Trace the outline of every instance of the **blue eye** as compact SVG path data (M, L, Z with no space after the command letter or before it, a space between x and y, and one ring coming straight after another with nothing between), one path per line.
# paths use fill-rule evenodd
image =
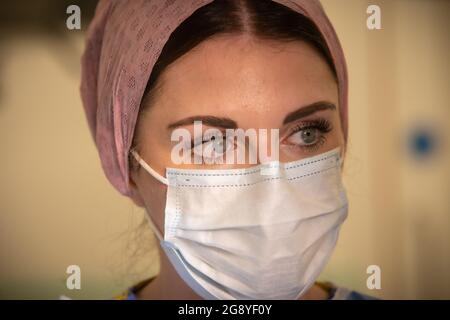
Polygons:
M316 143L318 138L320 137L320 133L318 129L316 128L307 128L299 131L295 133L288 139L292 144L303 145L310 145Z
M318 119L305 122L293 128L291 134L286 140L289 146L290 145L301 148L317 148L326 141L325 135L332 130L331 123L324 119Z
M224 137L222 139L218 139L216 140L214 136L212 139L203 143L203 148L204 152L208 155L213 155L220 156L226 153L231 147L231 143Z
M204 138L197 143L193 142L192 143L191 149L194 155L199 156L207 163L222 163L223 158L227 152L235 149L234 139L230 139L225 136L219 137L213 136Z

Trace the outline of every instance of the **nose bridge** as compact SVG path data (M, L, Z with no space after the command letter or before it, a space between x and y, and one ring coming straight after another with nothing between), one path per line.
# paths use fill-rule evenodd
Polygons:
M263 108L262 110L252 113L251 117L248 117L246 122L242 123L241 129L245 132L250 129L255 131L257 137L253 140L246 137L246 149L246 159L247 163L250 163L250 153L255 151L254 158L257 165L272 161L279 161L279 124L280 119L275 115L271 115L267 109Z
M256 165L279 160L279 135L278 128L248 128L246 129L238 129L236 132L235 139L237 139L238 147L238 158L241 159L244 154L245 163L249 165Z
M277 161L279 160L279 128L259 128L257 131L257 164L263 164L268 162Z

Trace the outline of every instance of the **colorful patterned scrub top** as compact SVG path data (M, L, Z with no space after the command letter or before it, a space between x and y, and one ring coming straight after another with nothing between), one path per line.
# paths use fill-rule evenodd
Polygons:
M329 282L316 282L317 285L326 291L329 295L329 300L376 300L377 298L373 297L351 290L342 287L338 287ZM137 292L151 281L154 278L142 281L142 282L119 295L113 298L116 300L137 300Z

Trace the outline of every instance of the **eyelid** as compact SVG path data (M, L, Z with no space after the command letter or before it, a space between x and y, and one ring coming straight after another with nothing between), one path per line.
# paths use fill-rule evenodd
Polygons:
M202 134L200 137L199 137L192 139L191 140L190 147L194 146L195 147L201 144L206 143L212 141L212 137L216 137L218 135L212 134L206 135L206 136ZM226 138L225 132L219 129L216 130L219 130L222 134L222 138Z
M324 117L316 117L312 117L304 119L299 119L290 123L287 127L282 129L280 133L280 141L284 141L294 134L302 130L310 128L316 128L321 132L325 134L332 130L332 126L330 121ZM213 133L205 136L202 132L201 136L190 140L189 146L187 147L191 149L196 147L203 143L207 143L211 141L212 137L217 136ZM221 132L223 139L226 139L226 131L218 128L216 129ZM324 131L319 128L320 124L324 125L329 126L329 129Z
M325 133L329 132L333 129L331 121L323 117L317 117L312 118L300 119L291 123L286 127L281 130L280 135L280 141L283 141L289 138L291 135L308 128L317 128L321 132L323 131L317 126L322 125L326 125L330 127Z

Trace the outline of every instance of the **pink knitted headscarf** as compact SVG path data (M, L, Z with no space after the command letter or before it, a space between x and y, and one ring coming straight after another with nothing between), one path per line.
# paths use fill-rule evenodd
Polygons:
M81 95L90 129L97 147L105 174L114 187L123 195L130 196L129 183L128 156L132 141L140 104L152 69L171 33L195 11L214 0L101 0L97 7L95 16L88 29L85 52L82 58L82 70ZM336 34L319 1L313 0L273 0L302 14L313 21L325 39L332 56L338 76L339 98L340 113L345 140L347 140L348 123L347 118L347 70L343 52Z

